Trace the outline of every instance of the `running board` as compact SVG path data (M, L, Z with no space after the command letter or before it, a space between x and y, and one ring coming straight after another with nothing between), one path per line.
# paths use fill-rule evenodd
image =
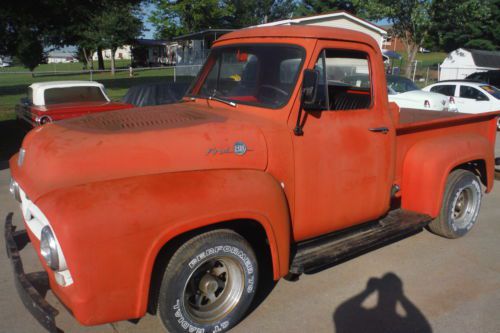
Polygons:
M429 216L399 209L390 212L384 217L377 221L367 223L353 229L338 232L311 240L306 241L298 244L296 253L292 261L290 271L291 275L298 275L302 273L313 273L364 253L368 251L414 234L420 231L433 219Z

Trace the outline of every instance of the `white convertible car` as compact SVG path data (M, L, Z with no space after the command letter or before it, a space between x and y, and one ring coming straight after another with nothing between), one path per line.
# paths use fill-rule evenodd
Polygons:
M387 81L388 97L390 102L395 102L401 108L418 109L436 111L457 111L455 106L452 102L451 105L448 97L442 94L420 90L410 79L404 77L392 75L387 75ZM365 73L344 78L343 81L357 87L369 86L368 77Z

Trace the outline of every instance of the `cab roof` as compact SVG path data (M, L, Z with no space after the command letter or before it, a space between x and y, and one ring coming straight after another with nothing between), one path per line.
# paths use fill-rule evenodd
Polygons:
M266 27L244 28L221 36L216 42L236 39L249 38L263 38L267 37L288 38L302 38L323 39L338 40L363 43L369 45L376 50L379 50L379 46L373 38L368 35L358 31L346 29L321 26L303 25L299 26L295 25L289 26L276 26Z

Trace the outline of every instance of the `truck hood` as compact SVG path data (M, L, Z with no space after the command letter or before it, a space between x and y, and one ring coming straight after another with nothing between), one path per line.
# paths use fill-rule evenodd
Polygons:
M60 188L100 181L160 173L230 168L252 169L265 170L267 163L267 151L266 142L258 123L252 116L234 110L220 109L190 102L176 104L130 109L101 113L46 125L31 131L22 143L25 154L22 164L18 163L18 155L11 159L12 175L33 201L45 193Z

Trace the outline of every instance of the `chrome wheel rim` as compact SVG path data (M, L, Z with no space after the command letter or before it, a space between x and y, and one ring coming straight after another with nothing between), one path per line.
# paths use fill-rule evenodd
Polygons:
M480 201L478 193L470 185L469 187L463 188L457 193L453 202L452 207L451 215L452 223L460 229L465 228L472 222L475 217Z
M219 257L207 260L198 266L188 279L184 291L184 306L187 312L193 320L199 323L213 323L227 316L236 306L239 302L243 293L244 287L244 271L242 266L236 259L229 257Z

